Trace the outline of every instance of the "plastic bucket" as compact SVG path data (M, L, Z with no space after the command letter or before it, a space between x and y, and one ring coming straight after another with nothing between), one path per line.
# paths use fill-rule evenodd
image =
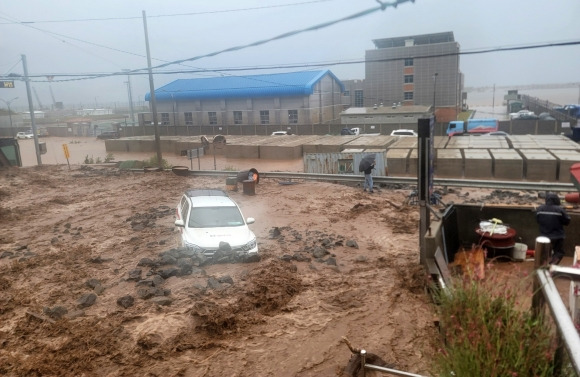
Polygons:
M244 180L243 183L243 193L246 195L255 195L255 187L256 181L252 180Z
M145 166L143 169L143 170L145 173L152 172L156 172L163 171L163 169L159 167Z
M238 186L237 177L230 177L226 178L226 189L230 191L236 191L238 190Z
M526 256L528 248L526 244L520 243L515 243L515 244L512 250L512 258L516 261L524 261L526 258Z
M569 193L565 195L565 201L569 203L580 203L580 193Z
M172 168L172 172L177 175L180 176L185 176L189 175L189 168L186 166L173 166Z

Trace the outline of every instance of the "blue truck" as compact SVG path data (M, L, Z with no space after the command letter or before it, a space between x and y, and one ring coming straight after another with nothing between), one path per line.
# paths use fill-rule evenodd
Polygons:
M573 118L580 119L580 105L571 104L560 107L554 107L554 110L567 115Z
M449 122L446 133L450 137L455 135L462 134L480 134L498 131L499 123L497 119L470 119L466 121L453 121Z

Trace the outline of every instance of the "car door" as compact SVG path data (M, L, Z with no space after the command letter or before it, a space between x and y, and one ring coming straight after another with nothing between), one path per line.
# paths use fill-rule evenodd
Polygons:
M179 207L178 218L184 221L184 224L187 224L188 215L189 207L190 207L189 202L186 197L187 196L182 196Z

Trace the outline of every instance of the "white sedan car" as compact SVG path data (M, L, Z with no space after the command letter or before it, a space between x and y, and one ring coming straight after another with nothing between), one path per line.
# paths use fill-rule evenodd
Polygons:
M396 129L398 130L393 130L390 135L393 136L409 136L416 137L418 136L416 132L414 130L408 129Z
M176 209L176 216L175 225L179 228L181 235L181 246L191 249L204 255L210 257L214 255L216 251L220 249L220 244L227 243L233 252L240 254L258 254L258 247L255 234L247 226L255 222L255 218L244 218L238 206L224 191L209 189L207 190L189 190L184 193Z
M32 133L28 132L18 132L16 136L17 139L31 139L35 136Z

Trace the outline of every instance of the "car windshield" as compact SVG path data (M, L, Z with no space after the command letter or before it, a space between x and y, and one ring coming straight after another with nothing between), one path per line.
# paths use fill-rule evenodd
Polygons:
M241 226L245 224L243 218L237 207L231 206L221 206L217 207L196 207L192 208L189 218L188 227L193 228L229 227Z

